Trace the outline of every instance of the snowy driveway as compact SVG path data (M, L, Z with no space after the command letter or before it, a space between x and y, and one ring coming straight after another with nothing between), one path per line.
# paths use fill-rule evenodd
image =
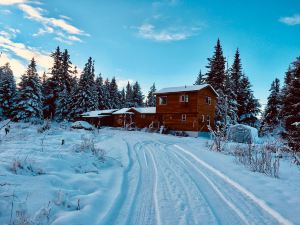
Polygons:
M167 138L159 135L149 136L136 134L134 135L126 134L122 141L126 142L129 159L129 163L122 186L122 190L116 203L102 223L107 224L148 225L205 224L292 224L289 220L280 215L281 214L271 208L253 194L196 156L183 146L185 142L177 141L181 144L176 144L176 139L172 138Z

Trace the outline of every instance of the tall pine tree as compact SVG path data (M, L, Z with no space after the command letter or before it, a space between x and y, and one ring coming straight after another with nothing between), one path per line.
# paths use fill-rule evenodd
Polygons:
M215 119L217 123L217 124L221 124L223 125L225 124L226 112L226 99L225 95L226 89L225 83L226 85L225 64L225 58L223 55L223 51L220 42L219 38L215 47L215 51L212 57L208 59L208 65L207 67L208 71L206 76L206 82L212 86L217 92L219 94L217 102L216 115Z
M126 107L132 107L134 106L133 99L133 92L131 84L128 82L126 88Z
M144 97L142 93L141 88L138 82L136 81L132 88L132 93L133 107L141 107L145 104L144 103L143 101Z
M147 100L146 104L148 107L152 107L156 106L156 96L154 94L156 91L155 83L154 82L152 86L151 86L147 96Z
M4 66L0 67L0 121L3 119L12 118L12 113L15 106L14 103L16 92L16 85L12 70L11 69L9 63L6 63Z
M14 120L21 120L28 121L38 119L43 119L42 100L41 82L36 69L36 63L33 57L28 67L26 73L22 75L16 100L16 107L14 113Z
M120 102L120 94L118 90L118 88L115 77L113 77L110 83L109 90L109 94L111 102L111 104L110 104L112 109L116 109L120 108L121 103Z
M73 118L74 117L78 116L81 114L85 112L94 110L98 109L98 101L95 82L94 65L94 63L91 57L90 57L85 65L85 66L80 77L79 83L78 86L77 91L73 97L74 102L72 103L70 112Z
M284 124L286 131L285 137L288 141L290 148L295 152L299 152L300 150L300 93L300 57L297 57L295 62L293 62L288 77L286 75L285 84L286 89L285 94L283 100Z
M205 78L201 71L202 70L200 70L196 80L194 84L195 85L200 85L205 83Z
M280 96L280 82L277 78L272 82L270 90L270 96L269 94L267 105L263 114L263 118L262 125L260 130L262 134L265 134L272 133L275 129L279 127L280 121L280 116L279 118L281 105Z

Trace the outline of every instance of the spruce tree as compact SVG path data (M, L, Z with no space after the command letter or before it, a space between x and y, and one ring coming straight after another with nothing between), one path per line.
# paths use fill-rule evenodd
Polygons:
M125 90L123 87L120 93L120 108L125 108L126 106L126 95Z
M14 80L13 72L10 67L9 63L6 63L4 66L0 67L0 121L3 119L12 118L12 114L15 106L14 103L15 103L16 87L15 78Z
M57 103L62 84L61 85L62 71L62 54L59 47L57 47L55 51L50 56L52 57L53 61L53 65L51 69L50 70L50 77L48 78L46 83L43 88L44 88L44 94L45 92L43 107L44 114L45 118L54 118L56 114L55 115L57 104Z
M90 111L98 109L98 102L96 88L95 82L94 77L95 79L94 68L94 63L91 57L90 57L85 65L85 66L80 77L80 78L76 94L73 97L75 101L72 104L70 112L73 116L74 117L78 116L83 113L89 111Z
M112 109L111 99L110 94L110 83L108 79L109 78L107 78L104 83L103 88L103 97L104 109Z
M261 106L257 99L254 97L250 82L247 76L243 74L242 76L241 83L241 92L239 96L238 95L238 100L242 105L243 106L239 107L238 113L239 121L240 123L255 127L259 126L258 125L258 120L257 116L260 112L260 106Z
M215 49L214 55L210 58L208 58L208 65L207 67L208 71L206 76L206 82L212 86L217 92L219 95L217 100L216 115L215 119L217 123L224 126L225 122L226 115L226 98L225 94L226 90L225 84L226 82L225 67L225 58L223 55L223 51L220 42L219 38L218 40Z
M120 108L121 103L120 102L120 94L118 90L118 88L115 77L113 77L110 83L109 88L109 94L111 102L110 106L112 109L116 109Z
M72 67L70 59L70 55L69 55L67 50L66 50L62 53L61 57L61 61L60 65L61 65L60 71L59 86L59 90L56 102L55 110L56 108L55 115L58 120L68 119L67 118L70 110L69 106L71 103L71 96L73 81L71 76L72 72L70 69Z
M225 101L227 114L226 121L226 125L231 124L236 124L238 120L237 111L238 111L236 97L235 93L232 88L232 84L230 76L230 72L227 65L227 68L225 72L226 76L225 87Z
M286 95L284 97L283 101L284 120L284 124L286 131L286 135L285 137L288 141L288 143L292 151L296 152L300 152L300 94L300 57L297 57L295 62L292 63L292 68L290 69L290 73L289 78L285 80L286 91Z
M42 99L41 82L36 69L36 63L33 57L28 67L26 73L22 75L16 100L16 105L14 119L17 120L21 120L28 121L38 119L38 120L43 118L42 103Z
M126 88L126 107L132 107L134 106L133 101L133 91L131 86L129 82L128 81Z
M275 129L279 127L280 122L280 118L279 117L281 104L280 97L280 82L277 78L272 82L270 90L270 96L269 94L267 105L265 109L261 128L261 133L264 134L272 133Z
M153 84L150 88L149 93L148 91L147 101L146 105L149 107L153 107L156 106L156 98L154 94L156 91L155 83L153 83Z
M206 82L205 79L204 75L202 74L201 69L194 84L195 85L201 85L205 83Z
M104 90L103 79L100 73L99 75L96 79L96 88L98 99L98 108L102 110L106 108L105 105L105 101Z
M138 82L136 81L134 85L133 84L132 93L133 107L142 107L144 105L143 101L144 97L141 91L141 88Z

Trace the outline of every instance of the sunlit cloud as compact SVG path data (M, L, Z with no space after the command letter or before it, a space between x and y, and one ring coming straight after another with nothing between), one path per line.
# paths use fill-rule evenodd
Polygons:
M152 24L148 23L144 23L136 29L138 29L138 36L147 39L159 42L164 42L179 41L184 40L194 35L196 31L200 29L199 27L192 27L188 29L184 28L170 28L158 29Z
M294 16L286 17L282 17L278 20L281 22L290 26L297 25L299 25L300 23L300 15L292 15Z
M10 5L19 4L27 2L27 0L0 0L0 5Z

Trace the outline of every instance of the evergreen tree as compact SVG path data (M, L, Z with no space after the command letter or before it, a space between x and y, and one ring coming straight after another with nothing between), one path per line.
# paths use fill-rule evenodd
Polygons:
M133 101L133 91L131 86L129 82L128 81L126 88L126 107L132 107L134 106Z
M132 93L133 107L142 107L144 105L143 101L144 97L141 91L141 88L138 82L136 81L134 85L133 84Z
M107 78L104 83L103 88L103 95L104 109L112 109L111 99L110 94L110 83L108 79L109 78Z
M229 76L230 82L230 89L229 100L231 104L232 114L234 114L235 117L236 115L236 122L239 120L238 115L238 111L242 109L240 108L243 107L243 102L238 101L240 100L239 96L240 96L242 92L241 87L241 82L243 74L242 71L242 66L239 51L239 49L237 49L235 54L234 61L231 68L230 69L230 78Z
M280 97L280 82L277 78L272 82L270 90L270 96L269 94L267 105L265 109L261 128L261 133L263 134L272 133L279 125L280 121L279 116L281 104Z
M126 106L126 96L125 89L123 88L120 93L120 108L125 108Z
M257 98L256 100L251 89L251 85L247 76L243 74L242 76L241 83L241 92L239 96L238 97L238 101L242 104L238 111L239 122L250 126L257 127L258 125L258 120L257 116L260 112L260 105Z
M21 78L19 85L18 95L16 99L15 120L23 120L27 121L37 119L43 119L42 103L42 99L41 82L36 69L36 63L33 57L30 63L26 72Z
M292 63L292 67L289 71L290 75L286 76L285 83L286 90L285 95L283 101L284 121L284 125L286 130L286 134L285 138L286 138L291 149L295 152L299 152L300 150L300 93L300 57L297 57L295 62Z
M218 40L215 49L214 55L210 58L208 58L208 67L207 65L208 70L207 74L206 81L209 84L216 90L219 95L217 100L216 115L215 119L217 123L217 124L221 124L223 125L225 124L226 112L226 94L225 96L226 89L225 85L226 81L225 68L225 58L223 55L223 51L220 42L219 38Z
M219 38L215 47L215 51L213 56L211 57L213 58L208 58L209 63L208 64L207 69L208 69L206 81L209 84L213 86L216 91L222 91L224 94L225 86L225 82L226 78L225 73L225 58L223 55L223 51L220 42Z
M85 66L80 77L80 78L76 94L73 97L75 101L72 104L70 112L73 117L79 116L81 114L85 112L94 110L98 109L98 102L96 88L95 82L94 77L95 79L94 68L94 63L91 57L90 57L85 65Z
M43 105L43 109L45 118L54 118L56 110L59 93L61 90L62 85L61 81L62 75L62 54L59 47L57 47L55 51L51 55L51 56L53 60L53 65L51 69L50 70L50 77L48 78L46 83L43 88L44 88L44 93L45 93Z
M104 94L104 90L103 79L100 73L99 75L96 79L96 88L98 99L98 108L102 110L106 108L105 106L105 102L104 98L105 98Z
M153 84L150 88L149 93L148 91L147 101L146 105L149 107L153 107L156 106L156 96L154 94L156 91L155 83L153 83Z
M57 119L60 120L67 119L70 110L69 106L71 103L71 99L72 85L74 85L71 74L73 72L70 70L71 66L70 55L69 55L67 50L66 50L62 53L61 58L61 68L60 70L61 72L59 80L59 90L56 102L56 107L55 105L56 110L55 114Z
M232 84L230 76L230 72L227 65L227 68L225 72L226 76L225 87L225 101L227 114L226 121L226 125L231 124L236 124L238 120L237 111L238 111L237 106L236 96L235 93L232 88Z
M116 109L120 108L121 103L120 102L120 94L118 90L118 88L115 77L113 77L110 83L109 88L109 92L111 103L111 105L110 103L112 109Z
M16 85L12 70L11 69L9 63L6 63L4 66L0 67L0 120L8 118L12 118L12 113L15 106L14 103L16 91Z
M201 71L201 69L194 84L195 85L200 85L205 83L205 78Z

